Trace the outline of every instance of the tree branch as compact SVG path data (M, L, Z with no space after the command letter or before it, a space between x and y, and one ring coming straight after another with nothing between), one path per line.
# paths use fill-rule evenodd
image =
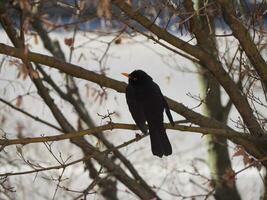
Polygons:
M150 199L155 197L159 199L155 192L150 188L145 188L137 184L136 180L132 179L120 166L114 163L104 155L97 153L95 157L98 162L113 173L115 177L128 187L134 193L141 198ZM39 77L29 76L37 88L40 95L53 114L56 119L64 131L65 132L74 132L74 128L72 126L67 120L57 106L55 105L53 100L44 86L40 78ZM15 31L10 20L9 19L7 13L4 14L0 15L0 21L6 31L10 30L10 32L7 32L8 35L14 43L15 46L24 52L22 55L23 56L22 60L27 67L30 71L34 71L32 66L27 55L29 50L25 48L24 42L19 39L16 34L12 34L17 31ZM95 153L97 149L83 138L70 139L72 143L80 147L85 155ZM2 10L2 4L0 4L0 10Z
M61 132L62 132L62 129L48 122L43 120L38 117L34 116L31 114L19 108L18 108L7 101L3 99L0 96L0 101L5 104L12 108L13 109L20 112L29 117L44 124L57 130Z
M265 84L265 88L267 88L267 65L264 59L261 55L258 49L254 43L250 35L250 31L245 27L237 17L235 13L235 9L233 5L233 1L225 0L216 0L216 2L220 4L222 8L222 11L223 17L226 22L230 27L232 30L235 37L240 43L245 52L253 66Z
M121 93L125 92L126 84L122 82L106 77L84 69L78 66L58 60L52 57L36 53L28 52L27 56L30 62L31 61L50 66L50 67L58 69L73 76L97 83L103 87L108 87L113 89ZM231 128L224 124L212 118L209 118L202 115L191 110L182 104L168 98L166 98L168 102L170 109L185 117L188 120L193 123L203 127L220 128L228 130L232 130ZM264 156L266 151L266 144L260 146L239 138L234 138L231 140L235 143L243 145L249 153L250 152L254 157L260 158ZM0 53L3 54L15 57L22 59L25 57L23 50L19 49L0 43Z
M74 161L70 162L66 164L62 164L55 166L43 168L31 170L30 171L18 172L12 173L14 172L9 172L0 174L0 178L2 176L8 176L23 175L27 174L36 173L43 171L47 171L49 170L65 168L71 165L78 164L76 163L87 161L85 160L90 160L91 158L95 158L97 155L102 154L107 154L111 152L115 149L119 149L124 147L134 142L136 142L143 138L145 136L141 136L130 140L110 149L105 150L101 152L96 152L92 154L86 156L80 159L78 159Z
M139 130L137 126L134 124L111 123L97 127L81 131L67 133L63 135L45 136L31 138L11 139L0 139L0 145L4 147L11 145L15 145L20 144L24 145L29 144L35 143L46 142L59 141L67 139L72 139L82 137L86 135L91 135L95 133L100 133L98 132L109 130L111 131L115 129L135 130ZM245 135L240 132L228 130L202 127L196 127L181 125L177 125L173 126L169 124L165 124L165 128L172 130L187 131L185 132L199 133L205 135L209 134L217 136L222 136L229 139L237 138L249 140L254 141L260 140L256 137L246 134ZM267 138L261 138L261 140L267 139Z
M259 136L264 135L265 131L261 127L256 118L253 114L253 112L245 96L241 92L234 82L227 73L221 65L217 58L207 52L203 50L197 45L195 46L185 42L177 37L176 37L165 30L154 24L151 24L151 21L143 15L139 14L138 10L135 10L128 4L123 0L111 0L111 2L124 12L128 16L133 20L137 22L145 28L170 44L182 50L198 59L203 66L208 69L211 73L223 87L230 97L241 116L246 125L252 134Z

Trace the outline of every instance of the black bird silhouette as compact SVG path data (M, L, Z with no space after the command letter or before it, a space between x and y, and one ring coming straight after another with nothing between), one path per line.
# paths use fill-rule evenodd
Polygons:
M126 89L126 98L129 109L132 116L136 124L143 133L147 135L147 128L145 124L147 120L150 137L152 153L157 156L162 157L163 155L167 156L172 154L172 148L166 133L163 122L163 113L164 108L171 124L174 126L173 118L170 112L169 107L159 87L148 74L141 70L136 70L129 74L123 72L122 74L128 77L129 83Z

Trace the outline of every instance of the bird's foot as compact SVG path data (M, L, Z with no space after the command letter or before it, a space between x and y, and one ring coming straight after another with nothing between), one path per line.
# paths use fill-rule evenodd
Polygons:
M142 135L138 133L136 133L135 136L136 139L139 140L142 138Z

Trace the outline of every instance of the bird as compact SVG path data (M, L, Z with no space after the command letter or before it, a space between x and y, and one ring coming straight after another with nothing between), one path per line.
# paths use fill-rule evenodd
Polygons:
M163 155L168 156L172 154L172 147L168 138L163 122L163 115L164 109L171 124L174 126L174 122L170 111L169 106L159 87L147 73L141 70L135 70L129 74L127 73L121 73L128 78L128 84L126 88L126 101L128 105L129 110L137 126L142 132L144 134L148 134L147 130L146 121L147 123L150 137L151 145L152 154L161 158Z

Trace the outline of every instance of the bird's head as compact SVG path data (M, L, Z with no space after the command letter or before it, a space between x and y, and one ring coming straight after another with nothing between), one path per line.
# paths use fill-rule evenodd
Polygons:
M123 73L121 74L127 77L128 77L129 83L130 85L137 86L141 86L152 82L153 79L146 73L144 71L140 70L136 70L130 73L131 74L125 73Z

